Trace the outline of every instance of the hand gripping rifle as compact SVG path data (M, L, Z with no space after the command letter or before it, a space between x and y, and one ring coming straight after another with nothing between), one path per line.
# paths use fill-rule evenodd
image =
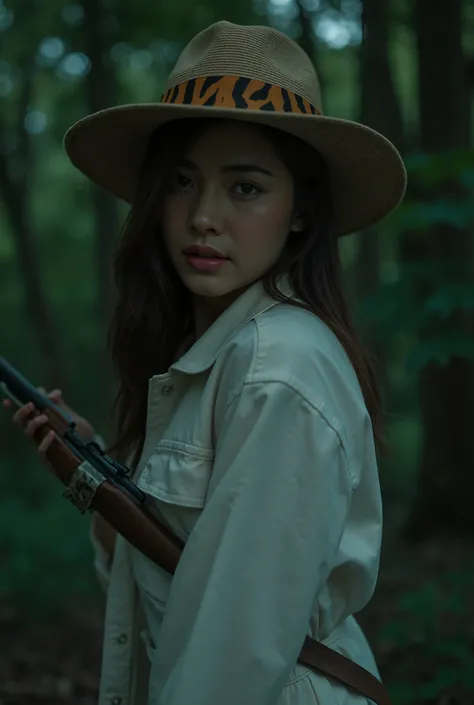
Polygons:
M88 511L96 511L136 548L169 573L174 574L183 546L182 541L175 536L148 511L146 504L146 496L130 478L130 469L110 457L94 442L84 442L75 430L75 422L60 408L40 392L0 355L0 391L19 408L30 401L34 404L35 410L32 417L42 414L48 416L48 423L40 427L35 434L35 441L38 445L51 429L57 434L47 452L47 459L55 474L66 487L63 496L72 502L83 515Z

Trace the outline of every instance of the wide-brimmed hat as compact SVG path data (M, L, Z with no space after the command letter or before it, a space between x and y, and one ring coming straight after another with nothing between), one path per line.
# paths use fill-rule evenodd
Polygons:
M323 116L318 78L310 58L295 42L275 29L263 26L243 26L220 20L192 39L182 52L172 72L160 101L154 103L123 105L102 110L84 118L70 128L65 137L65 148L72 163L91 180L129 203L133 202L139 172L151 134L160 126L172 120L194 117L228 118L272 126L294 135L316 148L329 166L337 234L342 235L373 225L395 208L403 197L406 185L406 173L401 157L391 142L377 132L357 122Z

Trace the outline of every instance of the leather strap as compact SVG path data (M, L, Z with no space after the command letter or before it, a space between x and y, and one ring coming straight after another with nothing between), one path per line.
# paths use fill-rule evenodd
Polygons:
M298 662L332 677L352 689L373 701L378 705L392 705L389 694L381 682L371 673L346 657L310 637L306 637Z

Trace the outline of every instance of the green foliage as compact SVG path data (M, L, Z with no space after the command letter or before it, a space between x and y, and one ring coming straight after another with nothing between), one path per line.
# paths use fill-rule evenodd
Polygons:
M463 185L470 186L474 177L474 150L447 150L440 153L430 155L418 152L406 157L405 162L410 178L417 183L427 187L439 186L453 180L459 180Z
M430 337L416 345L407 360L407 371L418 373L429 364L434 363L441 366L445 366L454 358L462 358L474 360L474 340L472 336L454 330L449 334Z
M403 230L407 230L428 231L434 226L444 225L459 229L463 229L471 225L474 219L474 206L471 200L460 198L439 198L433 202L416 201L414 202L406 202L400 209L397 215L398 226Z
M444 360L448 356L472 356L472 336L463 333L451 324L453 314L474 311L474 286L469 280L469 269L456 264L452 266L443 261L401 263L397 267L397 277L395 281L381 282L372 296L361 303L359 307L360 320L376 324L377 335L385 340L395 337L401 332L411 331L414 336L428 326L436 326L437 332L442 331L442 337L430 336L422 342L422 348L433 347L433 359L440 357ZM424 352L425 364L432 358ZM419 296L422 288L423 295Z
M374 292L359 303L358 314L361 323L371 328L373 337L393 350L404 348L406 370L412 379L428 364L446 365L454 356L474 360L474 271L472 253L474 249L470 241L474 225L474 202L472 198L474 179L474 152L454 150L432 155L416 153L406 158L411 194L381 229L392 241L390 260L384 264L388 276L382 275ZM450 240L450 257L440 253L431 245L436 229L445 228L443 237ZM409 257L400 257L400 251L410 252ZM410 338L410 345L406 349L405 342ZM448 197L444 192L456 194Z
M0 552L7 557L6 569L0 573L0 597L16 605L25 617L32 618L39 612L42 616L56 614L62 603L72 596L97 594L98 590L92 566L92 552L88 537L88 518L80 515L61 495L60 485L48 477L44 469L39 467L21 468L23 491L3 493L0 521ZM5 485L5 475L16 476L18 482L18 467L3 465L4 476L1 484ZM30 481L33 471L38 477L37 483ZM36 494L32 494L36 484Z
M462 570L446 574L438 582L426 581L417 588L406 592L400 597L396 618L385 625L379 632L380 638L392 646L395 664L397 649L413 652L413 659L399 659L400 664L390 689L395 705L414 705L423 701L438 698L446 691L459 687L471 692L474 687L474 673L472 667L472 651L470 632L463 628L465 615L471 611L471 598L474 585L474 571L468 566ZM425 673L424 682L420 682L419 672Z

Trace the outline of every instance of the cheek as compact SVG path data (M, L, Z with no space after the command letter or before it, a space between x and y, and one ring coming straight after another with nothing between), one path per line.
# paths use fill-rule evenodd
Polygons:
M272 198L265 202L257 205L254 214L254 220L252 230L258 232L258 238L260 242L270 244L276 246L285 241L289 233L291 222L291 208L287 207L284 199Z
M178 208L174 202L169 202L164 204L161 220L161 227L165 243L170 246L183 231L183 225L186 219L185 208Z

